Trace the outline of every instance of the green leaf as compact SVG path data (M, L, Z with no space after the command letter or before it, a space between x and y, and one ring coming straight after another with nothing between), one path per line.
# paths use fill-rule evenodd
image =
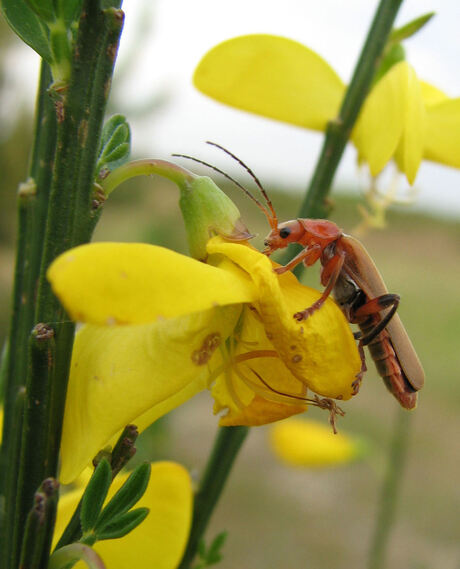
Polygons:
M103 458L99 463L92 476L84 493L82 500L82 505L80 517L82 530L85 533L93 529L98 518L111 483L112 477L112 472L108 461Z
M140 465L133 471L128 479L125 483L104 508L98 519L95 528L97 534L101 528L106 527L113 519L126 512L140 499L146 490L150 474L150 463L145 463Z
M222 548L225 542L228 535L228 532L225 531L218 534L214 539L207 550L204 540L200 540L198 547L198 554L200 558L199 564L195 565L193 569L203 569L206 567L216 564L220 562L222 558L221 548Z
M431 19L435 14L435 12L430 12L419 17L413 20L401 27L393 30L392 31L389 37L389 43L398 43L412 36L422 29Z
M54 20L55 13L54 12L54 5L53 0L26 0L27 3L34 12L42 19L47 22Z
M52 57L50 48L48 31L45 25L30 7L25 0L0 0L0 6L1 12L7 22L16 34L50 64L52 63Z
M104 125L101 137L99 156L96 168L96 172L99 174L101 170L106 169L110 171L127 162L130 152L130 129L125 117L121 115L114 115Z
M138 508L133 510L129 511L111 519L105 526L97 530L96 534L97 540L114 539L123 537L134 529L145 519L149 512L149 508Z

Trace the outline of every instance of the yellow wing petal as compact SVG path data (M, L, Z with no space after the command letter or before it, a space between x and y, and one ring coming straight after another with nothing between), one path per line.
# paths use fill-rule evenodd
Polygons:
M404 126L400 143L395 154L395 159L400 171L405 173L410 184L413 184L423 156L423 148L425 136L425 122L426 112L420 83L412 67L407 66L407 79L405 95L405 113Z
M102 448L127 424L134 423L141 429L157 418L208 386L208 380L212 367L221 365L219 342L223 343L234 328L240 312L240 306L223 307L190 316L144 325L116 327L84 326L75 338L67 396L61 446L61 481L66 484L73 480ZM205 354L203 346L211 335L216 340Z
M159 462L152 464L150 480L146 491L135 507L147 507L150 511L145 520L124 538L98 542L93 546L102 558L106 566L112 569L125 569L129 567L135 567L139 569L176 569L183 554L190 530L193 496L192 486L189 474L181 465L170 462ZM54 541L56 542L69 520L81 496L81 490L76 490L63 496L59 502L58 513ZM115 479L111 487L108 497L109 500L126 480L128 474L122 474ZM74 568L83 569L87 566L80 562Z
M261 34L242 36L223 42L212 49L203 57L194 74L194 84L203 93L225 104L260 115L310 129L324 130L327 122L337 115L344 91L344 85L333 69L317 54L298 42L282 37Z
M449 98L446 94L435 86L420 79L420 84L422 96L425 105L429 106L437 104Z
M372 176L377 176L393 155L400 141L403 132L405 116L405 102L409 67L406 62L401 62L392 67L390 71L378 82L367 97L352 134L352 140L358 151L359 159L366 161L369 165Z
M141 324L155 321L159 318L171 318L205 310L212 307L251 301L254 297L254 288L242 272L238 274L224 271L164 248L151 245L134 243L96 243L75 248L57 258L49 268L48 274L53 290L73 319L99 325L126 324Z
M426 121L426 131L424 153L426 159L457 168L460 168L460 98L455 98L441 102L436 105L428 107Z

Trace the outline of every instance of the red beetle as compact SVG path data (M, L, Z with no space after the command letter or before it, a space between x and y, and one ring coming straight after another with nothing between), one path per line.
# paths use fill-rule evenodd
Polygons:
M307 318L321 307L331 292L350 323L358 324L360 331L354 336L359 340L358 344L362 361L362 368L353 384L354 392L358 392L362 376L366 369L363 346L367 346L375 363L377 370L389 390L405 409L414 409L417 401L417 393L424 385L424 372L416 352L400 319L396 312L400 298L397 294L389 293L379 272L368 252L358 240L346 234L332 221L319 219L298 219L279 223L271 201L255 174L240 159L218 144L209 142L231 156L251 175L266 201L268 209L245 188L223 171L207 163L188 156L178 155L195 160L212 168L227 177L248 195L264 213L272 229L264 241L265 248L264 253L268 255L293 243L299 243L304 249L287 264L274 270L279 274L292 269L301 262L309 267L319 260L322 264L321 282L325 288L320 298L312 305L293 315L299 321Z

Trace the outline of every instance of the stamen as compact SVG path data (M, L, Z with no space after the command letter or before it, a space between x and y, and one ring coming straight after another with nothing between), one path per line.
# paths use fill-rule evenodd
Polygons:
M313 399L279 391L271 386L252 368L250 368L251 370L258 378L265 387L276 394L288 397L297 400L299 400L329 411L329 421L332 427L334 434L337 434L336 421L337 415L344 417L345 413L336 403L332 398L321 398L315 393Z

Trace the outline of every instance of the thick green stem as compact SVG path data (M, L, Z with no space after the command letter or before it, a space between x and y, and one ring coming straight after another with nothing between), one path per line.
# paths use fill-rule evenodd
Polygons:
M382 486L379 509L369 555L368 569L383 569L385 565L386 554L390 536L396 517L396 509L402 482L409 444L411 418L410 413L402 409L398 409L390 449L386 475Z
M218 434L198 491L195 500L192 527L187 547L180 565L178 569L189 569L196 554L199 543L205 531L213 511L218 501L237 455L248 433L249 427L223 427L219 428Z
M35 135L29 170L29 177L26 183L20 185L18 196L18 237L16 251L15 275L13 289L13 308L8 343L9 347L5 388L3 438L0 468L0 487L2 495L10 497L5 502L5 519L10 521L16 492L19 454L21 437L22 409L18 409L18 405L23 405L27 373L29 335L34 325L35 297L41 261L48 202L56 143L56 120L54 106L48 94L47 90L51 82L51 75L47 63L42 63L36 108ZM8 546L12 543L8 535L12 525L6 524L4 531L0 531L0 557L8 555ZM6 556L3 561L6 567Z
M15 464L12 475L18 477L17 492L6 497L7 507L8 548L5 567L16 569L19 558L19 550L27 514L31 507L35 490L46 477L56 476L59 447L74 329L54 296L46 279L46 271L50 263L61 253L71 247L88 241L94 227L95 213L92 207L94 173L102 124L123 18L122 12L115 9L101 10L97 1L84 0L74 53L69 85L54 92L58 128L50 192L47 207L47 222L44 236L34 322L41 322L52 335L54 346L50 360L52 368L36 363L40 360L32 359L29 364L19 469ZM38 406L33 397L40 392ZM47 561L45 554L41 565L45 568ZM39 239L37 232L32 239Z
M326 201L336 171L362 105L371 86L373 78L378 68L381 57L402 0L381 0L373 21L349 86L347 90L337 118L328 125L321 154L304 200L299 211L299 217L304 218L310 217L315 218L327 217L330 209Z

